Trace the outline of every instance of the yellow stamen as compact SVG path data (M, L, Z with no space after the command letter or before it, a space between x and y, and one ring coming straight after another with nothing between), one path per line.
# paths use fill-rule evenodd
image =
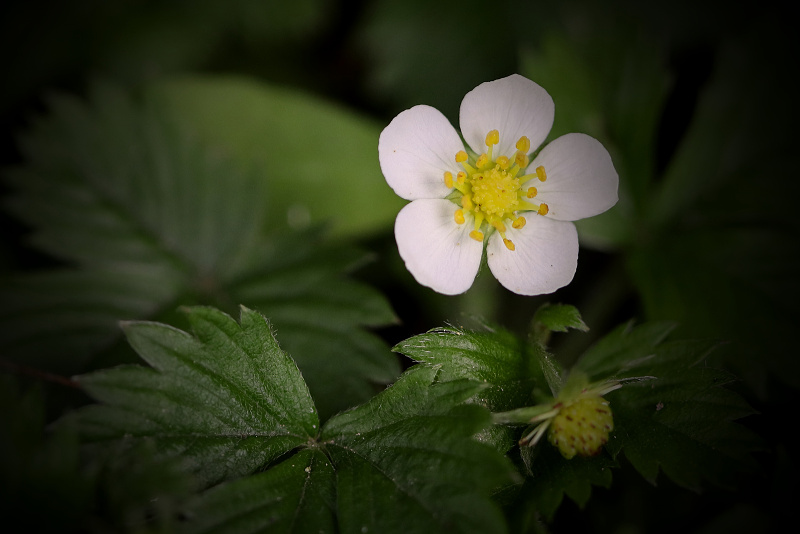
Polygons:
M495 145L499 143L499 134L498 130L492 130L487 134L485 142L487 146L491 146Z
M535 169L538 179L542 182L546 181L547 177L545 170L543 166L539 166Z
M521 216L514 220L513 224L512 222L512 227L516 229L520 229L524 227L526 223L526 219Z
M460 225L465 223L465 219L462 209L461 211L460 209L455 211L454 218L455 222Z
M464 209L468 210L472 210L474 206L474 205L471 199L468 195L464 195L461 200L461 204Z
M491 225L496 228L499 232L503 233L507 230L505 226L501 220L496 220L492 222L491 221Z
M505 245L510 251L514 251L515 250L515 246L513 242L511 240L504 238L503 237L503 241Z
M459 171L456 176L456 181L457 179L458 184L464 184L467 174L463 171Z
M541 215L547 215L549 211L548 205L544 203L543 203L539 205L538 214Z
M500 167L503 170L507 170L510 164L509 158L505 156L501 156L497 158L496 162Z
M481 154L476 161L476 167L480 169L484 168L488 163L489 161L489 157L485 154Z
M463 150L462 150L455 154L455 160L457 163L461 163L467 161L468 157L467 153Z
M445 185L449 188L453 188L453 176L451 172L445 172L444 175L444 181Z
M527 198L533 198L537 196L538 192L538 190L534 187L529 187L526 194Z
M515 158L515 162L519 167L524 169L529 163L529 159L527 155L520 151L516 153Z
M477 241L482 242L484 238L484 237L483 233L477 230L473 230L469 235L471 238Z
M530 151L530 141L526 136L522 136L517 142L515 146L520 151L526 154Z

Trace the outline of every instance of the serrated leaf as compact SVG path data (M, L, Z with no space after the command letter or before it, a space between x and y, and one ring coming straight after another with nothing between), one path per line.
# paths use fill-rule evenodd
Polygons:
M578 310L574 306L561 304L548 304L543 305L535 312L533 320L535 324L539 324L548 330L558 332L566 332L570 329L576 329L580 331L585 332L589 330L588 326L584 323Z
M579 311L573 306L569 305L545 303L537 309L532 320L531 331L531 337L533 341L544 347L548 345L552 332L566 332L571 329L575 329L585 333L590 329L584 322Z
M218 486L200 495L185 506L187 521L181 531L192 534L209 533L244 534L262 532L291 533L337 533L335 517L336 501L335 475L333 467L329 460L320 450L304 449L262 473Z
M516 506L531 507L550 521L566 495L582 508L590 500L592 485L607 488L611 486L612 478L612 468L618 467L616 462L604 454L589 458L577 457L567 460L560 455L554 447L541 445L534 448L524 447L521 452L530 471L520 492Z
M712 341L662 342L673 326L665 323L651 323L635 327L624 325L593 346L576 365L575 369L585 372L594 380L643 376L651 376L652 380L626 383L622 388L607 395L614 417L614 426L607 448L615 456L622 452L646 479L654 484L660 469L675 482L685 487L700 489L706 480L721 485L730 485L739 474L755 467L750 453L758 448L758 441L751 432L733 421L754 412L738 394L723 387L734 380L733 376L723 371L703 366L702 362L719 343Z
M40 249L74 264L77 268L14 276L0 282L0 343L7 358L67 374L134 359L121 341L118 320L147 319L172 322L174 310L181 304L210 304L236 314L235 304L244 303L269 315L284 343L306 374L323 418L370 398L376 383L389 383L400 372L398 363L381 340L363 330L363 326L380 326L395 320L387 300L373 289L343 276L365 256L347 247L322 245L320 228L269 236L264 232L268 194L263 177L243 172L219 155L219 149L202 145L152 102L137 103L112 85L98 85L91 91L89 104L65 97L53 98L53 114L41 120L20 140L27 162L5 174L14 191L5 205L33 228L32 242ZM329 387L333 382L345 384L339 391Z
M187 505L187 532L387 532L505 532L504 522L488 493L497 486L511 479L511 467L500 453L472 439L473 434L489 425L488 413L476 406L457 406L483 387L468 380L437 383L438 369L426 366L416 366L403 375L397 382L365 404L334 417L326 424L318 443L286 458L263 473L224 484L210 490Z
M502 330L491 332L477 332L454 329L438 329L406 340L396 345L392 350L404 354L417 361L441 366L441 380L464 379L476 380L487 385L486 389L480 392L477 402L496 412L532 404L534 389L543 389L548 382L544 375L553 373L553 363L541 347L529 344Z
M465 380L437 382L440 371L437 367L415 366L393 385L366 404L332 418L326 425L321 438L336 466L340 525L343 532L500 532L505 531L502 518L487 496L489 492L510 479L510 466L497 451L472 439L473 435L488 426L490 420L487 412L475 405L452 407L473 395L484 386Z
M620 326L600 340L581 356L578 362L573 366L572 370L585 373L591 381L601 380L616 376L624 371L633 367L640 367L644 360L652 359L655 353L655 347L664 340L675 327L675 323L659 322L651 322L634 328L631 323Z
M76 415L85 441L100 442L152 440L160 452L168 457L181 456L187 470L196 473L202 486L250 473L316 436L319 420L308 390L296 365L279 347L266 320L258 313L242 308L241 324L221 312L208 308L186 310L195 336L162 324L141 322L126 324L126 332L133 347L153 367L125 366L79 377L79 381L92 396L103 403L81 409Z

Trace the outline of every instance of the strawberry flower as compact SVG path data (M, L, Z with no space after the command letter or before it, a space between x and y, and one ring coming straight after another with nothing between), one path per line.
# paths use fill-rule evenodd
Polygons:
M412 201L397 214L395 235L400 255L417 282L446 295L463 293L474 283L485 248L489 269L505 288L521 295L548 294L570 283L577 268L578 238L573 221L603 213L617 202L618 177L608 152L596 139L576 132L554 139L530 159L549 133L554 120L554 104L547 91L519 74L479 85L462 99L459 119L465 143L441 112L423 104L401 112L381 133L379 141L380 166L389 186L402 198Z

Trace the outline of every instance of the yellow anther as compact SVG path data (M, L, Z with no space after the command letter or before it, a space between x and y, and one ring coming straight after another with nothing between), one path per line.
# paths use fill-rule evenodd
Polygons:
M528 156L524 153L520 151L518 153L517 151L515 158L515 162L519 167L524 169L529 164L529 160Z
M499 232L503 233L507 230L505 226L501 220L497 220L492 222L491 221L491 225L496 228Z
M484 238L484 237L483 233L477 230L473 230L469 235L471 238L477 241L482 242Z
M465 223L465 219L462 209L461 211L460 209L455 211L454 218L455 222L460 225Z
M543 216L548 214L549 210L548 205L544 203L541 203L538 209L538 214Z
M516 143L516 148L520 151L526 154L530 151L530 141L526 136L522 136Z
M529 187L526 194L527 198L533 198L537 196L538 192L538 190L534 187Z
M459 171L456 176L456 181L457 179L458 184L464 184L467 174L463 171Z
M457 163L461 163L467 161L468 157L467 153L463 150L462 150L455 154L455 160Z
M536 169L536 174L539 180L542 182L546 181L547 177L545 170L543 166L538 166Z
M516 229L520 229L524 227L526 223L526 219L521 216L519 217L513 221L512 226L512 227Z
M481 154L476 161L476 166L480 169L484 168L488 163L489 162L489 158L487 154Z
M510 251L514 251L515 250L515 246L513 242L511 240L504 238L503 237L503 241L505 245Z
M491 146L495 145L499 143L499 134L498 130L492 130L487 134L485 142L487 146Z
M471 210L473 209L474 205L471 198L467 195L463 195L461 200L461 204L464 209Z
M502 170L506 170L509 168L510 164L509 158L505 156L501 156L497 158L496 162L500 167Z
M449 188L453 188L453 176L451 172L445 172L444 175L444 181L445 185Z

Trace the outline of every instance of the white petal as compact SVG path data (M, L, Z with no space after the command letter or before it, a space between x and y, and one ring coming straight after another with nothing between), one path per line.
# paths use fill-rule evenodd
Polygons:
M618 176L608 152L599 141L585 134L571 133L558 138L544 147L527 169L532 175L539 164L544 167L547 177L544 183L535 178L523 185L523 189L533 185L539 192L534 201L538 203L545 202L550 210L547 217L564 221L572 221L600 214L615 205L618 199Z
M469 221L459 226L454 220L454 214L458 207L450 201L441 199L421 199L412 202L404 207L398 214L395 225L395 233L399 252L408 269L419 283L443 294L452 295L463 293L471 286L478 271L482 255L483 244L470 238L469 234L473 227Z
M443 198L451 191L444 184L444 171L450 171L455 176L462 168L455 163L455 154L465 148L455 129L441 112L432 107L419 105L398 114L382 132L379 139L379 159L381 168L387 182L400 197L410 200L425 198Z
M499 143L494 149L494 156L501 155L512 157L516 152L515 145L521 136L527 136L531 144L531 151L535 150L546 138L552 126L554 118L554 103L549 94L539 85L519 75L515 74L508 77L481 84L464 97L460 110L460 126L465 140L476 153L480 154L488 150L485 144L486 134L495 128L499 133Z
M506 248L499 233L495 233L490 237L487 247L487 257L489 268L500 283L512 292L523 295L535 295L551 293L570 283L573 278L577 267L578 243L577 231L573 223L550 220L546 217L530 215L527 219L527 223L520 231L509 227L505 235L515 244L515 250L511 251Z

